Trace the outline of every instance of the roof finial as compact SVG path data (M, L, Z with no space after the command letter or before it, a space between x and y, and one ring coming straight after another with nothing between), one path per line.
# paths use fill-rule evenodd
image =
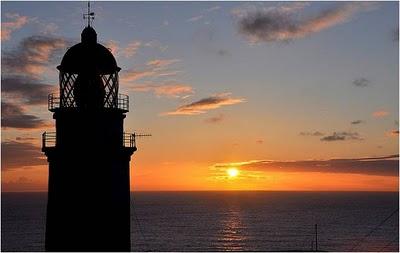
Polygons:
M83 14L83 19L87 19L88 23L88 25L86 26L90 27L91 25L91 21L94 20L95 16L95 13L90 11L90 1L88 1L88 9L86 14Z

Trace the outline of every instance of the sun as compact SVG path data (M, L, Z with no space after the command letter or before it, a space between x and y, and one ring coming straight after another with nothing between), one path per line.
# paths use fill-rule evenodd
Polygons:
M227 171L226 171L229 177L232 178L237 177L239 174L239 170L236 168L232 167L232 168L227 169Z

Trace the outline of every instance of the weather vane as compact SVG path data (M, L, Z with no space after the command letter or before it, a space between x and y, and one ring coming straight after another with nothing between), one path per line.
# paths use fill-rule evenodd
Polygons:
M88 21L88 27L92 26L91 25L91 21L94 20L95 16L95 13L90 11L90 1L88 1L88 9L86 14L83 14L83 18L84 20L87 19Z

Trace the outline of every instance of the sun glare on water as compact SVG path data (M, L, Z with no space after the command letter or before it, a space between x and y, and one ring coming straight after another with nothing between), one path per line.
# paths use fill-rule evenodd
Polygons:
M227 168L227 173L230 178L233 178L238 176L239 172L240 171L236 168L229 168L228 170Z

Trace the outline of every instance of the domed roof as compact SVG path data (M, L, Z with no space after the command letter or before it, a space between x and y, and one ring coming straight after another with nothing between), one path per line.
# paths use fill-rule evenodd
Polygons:
M120 70L112 53L105 47L97 42L97 35L94 29L90 26L85 28L82 32L81 37L82 42L75 45L68 49L63 58L61 62L61 65L56 68L62 71L71 73L94 72L102 74L110 74L116 71Z

